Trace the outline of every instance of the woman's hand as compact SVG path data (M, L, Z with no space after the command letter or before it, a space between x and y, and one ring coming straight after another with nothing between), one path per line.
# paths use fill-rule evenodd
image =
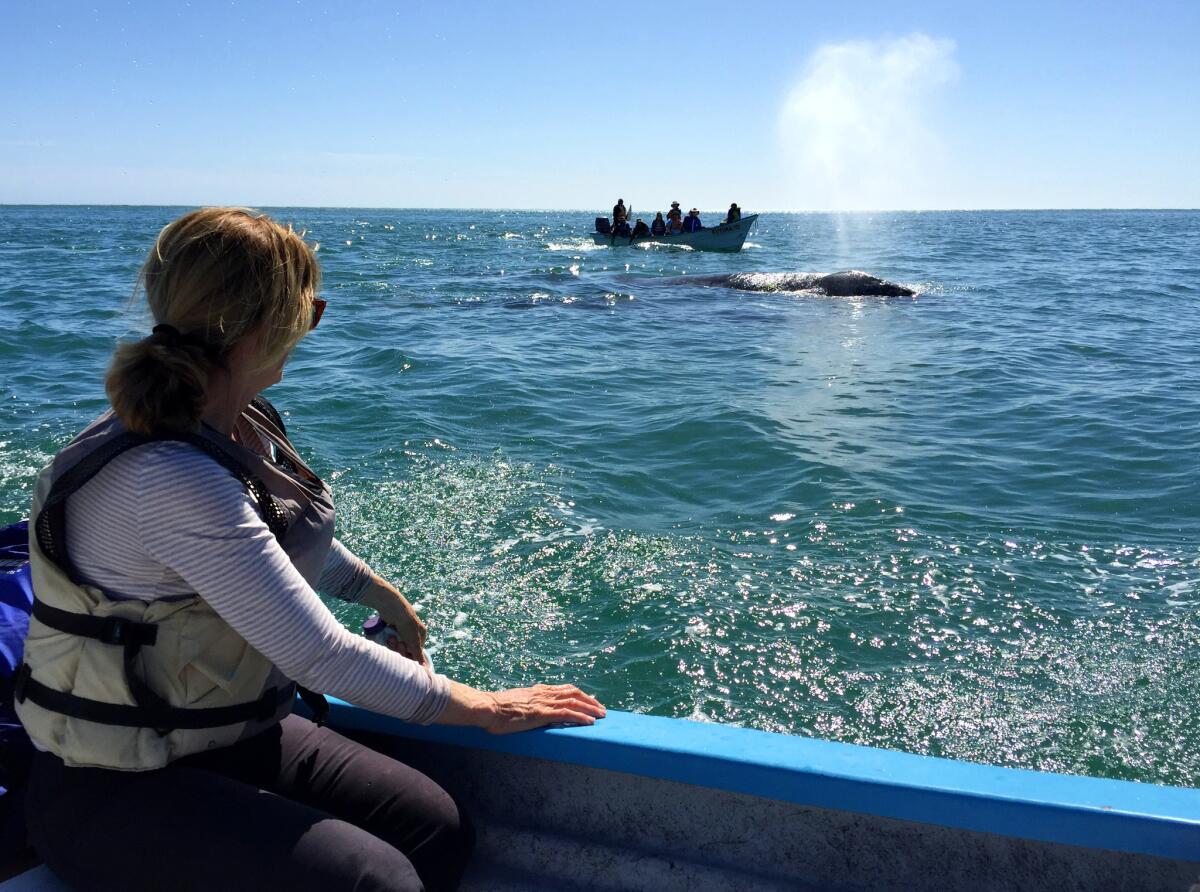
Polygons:
M412 606L400 591L381 577L373 575L372 580L359 598L359 602L377 611L383 620L396 631L399 641L389 640L389 646L404 656L423 665L427 663L423 649L428 630Z
M529 730L550 724L591 725L598 718L604 718L605 710L598 700L570 684L554 685L538 684L528 688L511 689L491 694L496 704L496 711L491 721L483 726L490 733L503 734Z
M540 684L527 688L511 689L494 693L483 692L452 680L450 701L437 722L443 724L476 726L496 734L514 733L553 724L590 725L607 713L599 701L572 685L550 685Z

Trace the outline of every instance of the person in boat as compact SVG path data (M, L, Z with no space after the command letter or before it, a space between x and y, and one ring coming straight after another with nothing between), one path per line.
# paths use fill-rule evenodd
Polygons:
M661 236L665 235L667 230L665 221L661 212L658 212L655 217L650 226L650 231L652 236Z
M628 211L622 199L618 199L617 205L614 205L612 214L614 227L627 220L628 215Z
M35 602L15 691L17 713L37 748L26 797L30 840L51 869L75 889L430 890L455 888L472 845L471 827L452 798L425 775L292 712L297 684L406 721L476 726L500 734L557 723L590 724L605 713L598 701L569 684L484 692L435 673L423 651L427 629L405 596L334 538L334 506L329 488L295 451L278 413L257 394L281 379L287 356L322 318L317 258L299 234L260 214L237 208L208 208L187 213L161 230L139 276L155 326L150 336L118 345L104 384L112 406L65 447L39 476L33 508L31 559ZM372 608L398 632L391 650L345 629L318 598L317 591ZM324 700L301 689L318 714Z
M626 219L622 218L612 229L612 235L615 237L632 237L633 233L630 225Z
M741 211L736 203L732 203L729 210L725 221L727 224L739 222L741 218Z
M650 228L645 224L643 220L639 218L636 221L631 234L633 238L649 237L651 233Z
M697 208L692 208L683 222L682 232L689 233L700 231L704 228L701 222Z
M679 201L673 201L671 205L670 209L667 215L668 227L668 231L672 233L678 233L683 231L682 214Z

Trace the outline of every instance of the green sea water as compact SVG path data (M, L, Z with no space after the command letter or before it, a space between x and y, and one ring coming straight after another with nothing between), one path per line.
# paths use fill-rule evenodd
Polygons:
M593 246L587 235L593 213L281 209L272 213L319 242L329 310L269 395L284 412L296 443L335 488L340 538L420 603L440 671L478 686L573 680L597 694L609 707L708 720L999 764L1190 785L1200 783L1200 506L1200 349L1200 213L1099 212L765 215L740 255ZM101 379L115 340L149 330L130 298L137 269L157 230L182 209L3 207L0 211L0 523L25 516L35 471L105 405ZM919 288L917 298L839 298L775 290L741 291L667 279L734 272L831 271L855 267ZM348 626L362 622L362 609L330 604Z

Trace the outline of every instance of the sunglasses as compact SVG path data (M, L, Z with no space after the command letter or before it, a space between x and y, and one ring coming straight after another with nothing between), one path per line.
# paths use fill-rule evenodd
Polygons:
M315 329L319 323L327 306L327 301L319 298L313 298L312 317L310 330Z

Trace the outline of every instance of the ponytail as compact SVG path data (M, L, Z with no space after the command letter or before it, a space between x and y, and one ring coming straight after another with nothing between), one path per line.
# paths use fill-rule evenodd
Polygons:
M209 380L213 372L221 366L219 352L198 339L182 335L170 325L158 325L152 335L139 341L118 345L105 381L105 389L115 412L127 429L139 433L149 434L164 430L177 432L197 430L205 404Z

